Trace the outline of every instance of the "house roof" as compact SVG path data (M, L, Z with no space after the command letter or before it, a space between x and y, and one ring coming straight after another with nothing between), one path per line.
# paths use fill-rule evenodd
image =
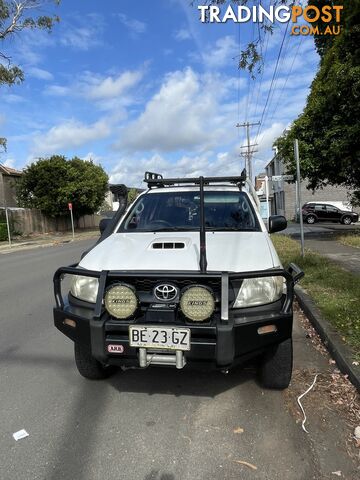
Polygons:
M6 175L15 176L20 176L24 173L23 172L6 166L2 164L0 164L0 172Z

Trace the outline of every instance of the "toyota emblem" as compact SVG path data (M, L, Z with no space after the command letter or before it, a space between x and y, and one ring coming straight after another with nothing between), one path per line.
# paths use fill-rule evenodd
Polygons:
M178 292L178 288L173 285L169 284L161 284L157 286L156 286L154 290L154 294L157 299L161 301L170 301L174 300L177 296Z

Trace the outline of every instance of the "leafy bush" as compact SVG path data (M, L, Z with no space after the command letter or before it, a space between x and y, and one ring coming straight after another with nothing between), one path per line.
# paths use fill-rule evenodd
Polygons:
M6 241L8 240L7 225L6 223L0 223L0 241Z

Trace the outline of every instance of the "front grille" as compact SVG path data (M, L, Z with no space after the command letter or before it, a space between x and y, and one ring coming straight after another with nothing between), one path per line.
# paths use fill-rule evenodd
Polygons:
M197 284L205 285L212 289L216 296L221 296L221 284L220 280L214 279L198 278L200 279L176 279L168 278L159 280L154 278L133 278L122 278L121 280L128 284L132 285L137 291L146 292L152 292L155 286L160 283L164 283L169 282L177 286L181 290L186 287Z

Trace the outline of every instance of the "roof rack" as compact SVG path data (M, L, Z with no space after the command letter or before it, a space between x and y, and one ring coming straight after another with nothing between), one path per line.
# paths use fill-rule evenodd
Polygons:
M239 176L208 177L197 177L189 178L185 177L179 178L168 178L164 179L162 175L157 173L149 172L145 172L144 182L146 182L149 188L154 187L162 187L180 184L189 184L200 185L201 182L203 185L207 185L217 183L228 183L243 186L246 181L246 170L244 169Z

